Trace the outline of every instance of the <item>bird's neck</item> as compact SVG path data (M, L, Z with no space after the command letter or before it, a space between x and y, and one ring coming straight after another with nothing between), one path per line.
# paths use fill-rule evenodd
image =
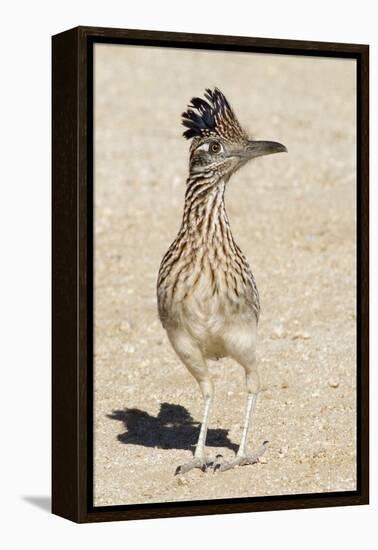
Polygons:
M224 203L225 181L210 174L209 175L200 177L190 176L187 181L187 187L185 197L185 203L181 231L187 240L200 244L210 243L214 246L221 245L225 239L232 239L231 232Z

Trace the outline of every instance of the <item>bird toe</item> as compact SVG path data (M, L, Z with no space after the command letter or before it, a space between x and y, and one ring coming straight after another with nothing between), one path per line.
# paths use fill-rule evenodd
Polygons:
M226 471L235 467L256 464L265 452L267 448L269 441L264 441L263 443L254 453L236 456L233 460L222 463L217 464L215 471L222 471L220 472Z
M205 458L194 458L188 462L178 466L175 471L175 475L181 475L186 473L194 469L201 469L202 472L206 472L211 470L215 471L215 469L221 462L222 455L218 454L214 460L208 460Z

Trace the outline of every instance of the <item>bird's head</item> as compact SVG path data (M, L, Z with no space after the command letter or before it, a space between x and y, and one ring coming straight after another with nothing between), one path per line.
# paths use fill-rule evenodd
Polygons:
M183 134L188 139L193 138L190 149L190 174L214 172L219 178L228 180L231 175L248 161L260 156L287 151L286 147L279 143L271 141L259 141L251 140L238 121L227 99L217 87L213 90L207 89L204 95L205 99L196 97L192 99L187 111L182 114L182 123L187 128Z

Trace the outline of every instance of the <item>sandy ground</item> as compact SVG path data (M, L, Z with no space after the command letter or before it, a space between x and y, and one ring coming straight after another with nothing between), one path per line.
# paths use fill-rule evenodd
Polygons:
M168 50L96 45L95 184L95 505L102 505L351 490L355 488L356 478L355 260L355 69L353 60L341 60ZM290 154L257 159L234 176L227 191L226 202L233 233L249 261L256 278L262 301L258 354L262 385L250 440L250 451L267 439L271 443L262 463L215 474L195 470L183 476L174 476L176 466L190 459L202 414L202 401L198 386L174 354L157 317L155 287L160 260L176 234L181 218L186 177L188 144L181 136L180 115L191 97L216 84L230 100L242 124L258 139L272 139L286 144ZM232 456L240 439L246 398L242 368L228 360L210 363L216 386L216 398L208 435L208 455Z

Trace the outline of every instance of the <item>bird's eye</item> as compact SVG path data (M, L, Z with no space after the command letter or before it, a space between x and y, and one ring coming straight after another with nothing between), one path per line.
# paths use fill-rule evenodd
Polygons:
M219 153L221 149L221 146L219 142L215 141L210 144L210 149L211 153Z

